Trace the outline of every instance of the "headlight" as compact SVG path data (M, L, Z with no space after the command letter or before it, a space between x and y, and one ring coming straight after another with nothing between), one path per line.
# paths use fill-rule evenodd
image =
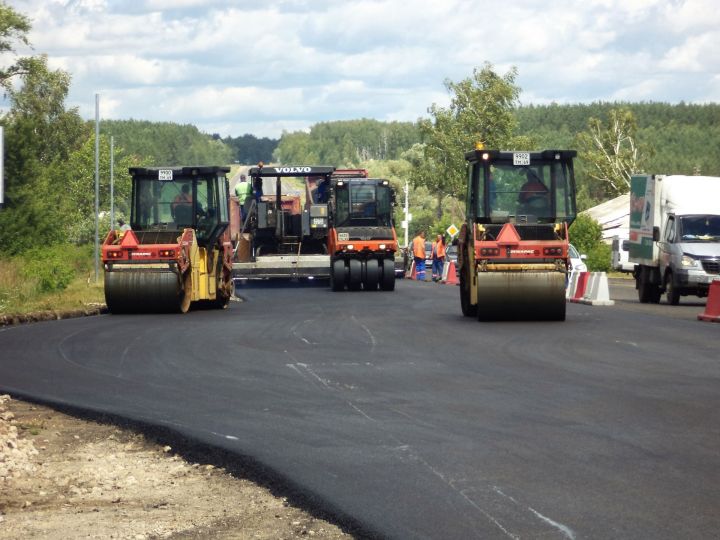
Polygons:
M697 260L687 255L683 255L681 261L682 266L687 267L699 267L701 263Z

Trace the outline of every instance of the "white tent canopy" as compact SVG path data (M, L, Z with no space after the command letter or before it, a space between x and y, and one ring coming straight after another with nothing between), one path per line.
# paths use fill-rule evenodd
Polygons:
M627 193L598 205L583 212L589 215L599 223L602 227L602 239L609 242L613 237L617 236L621 239L627 239L629 232L630 202L630 194Z

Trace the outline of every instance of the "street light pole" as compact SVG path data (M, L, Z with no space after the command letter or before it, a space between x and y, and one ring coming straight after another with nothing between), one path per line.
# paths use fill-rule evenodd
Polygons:
M112 135L110 138L110 228L111 230L115 228L114 205L114 138Z
M404 244L407 248L409 239L408 235L410 215L409 214L409 184L406 180L404 190L405 194L404 211L405 220L404 221Z
M96 92L95 97L95 281L98 282L99 278L99 108L100 96Z

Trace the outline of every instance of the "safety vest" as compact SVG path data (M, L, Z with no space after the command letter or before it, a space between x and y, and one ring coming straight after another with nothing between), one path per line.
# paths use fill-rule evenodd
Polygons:
M446 252L445 245L442 243L438 243L437 241L432 243L432 250L435 257L433 258L440 259L444 259L446 254Z
M249 182L241 182L236 183L235 189L235 193L238 198L242 200L252 195L252 188Z
M424 259L425 257L425 240L420 236L418 236L413 239L413 256Z

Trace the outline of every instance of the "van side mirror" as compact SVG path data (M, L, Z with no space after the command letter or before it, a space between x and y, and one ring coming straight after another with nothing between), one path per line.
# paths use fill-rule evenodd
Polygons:
M629 251L629 240L623 240L622 245L622 250L625 251Z
M584 261L588 258L586 254L580 254L580 259Z
M653 241L659 241L660 237L660 229L658 226L654 226L653 229Z

